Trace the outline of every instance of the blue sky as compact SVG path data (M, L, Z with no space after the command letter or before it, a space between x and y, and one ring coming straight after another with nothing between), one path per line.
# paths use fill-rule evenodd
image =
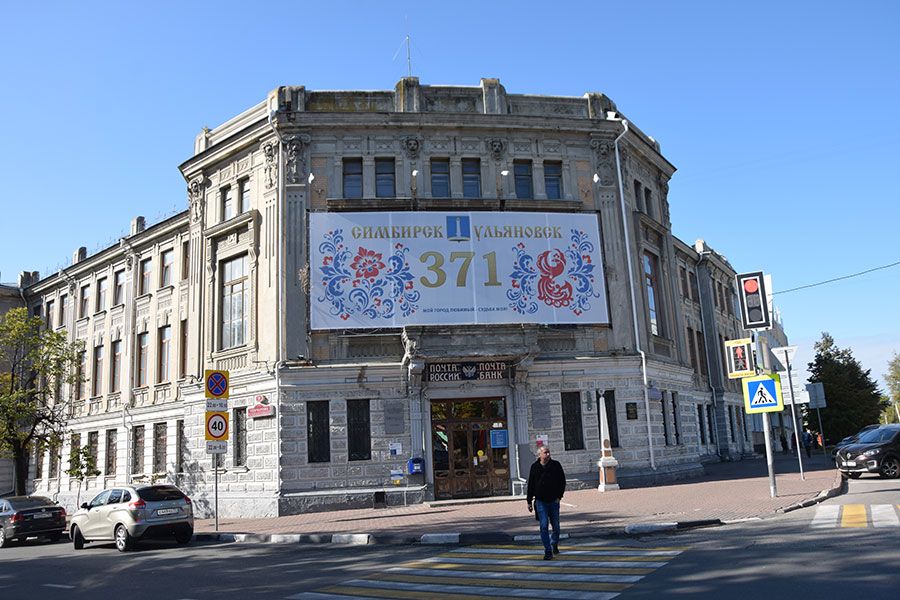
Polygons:
M12 282L20 270L56 271L81 244L94 252L126 233L131 218L140 213L153 222L186 206L185 184L176 167L191 155L194 136L204 126L213 127L260 101L277 85L304 85L311 89L390 89L406 72L404 36L412 36L413 73L425 84L477 85L481 77L498 77L509 93L579 96L588 91L607 93L630 120L661 143L663 153L677 168L669 194L674 233L688 243L702 237L741 271L762 270L772 274L776 292L900 261L896 232L900 218L896 175L900 161L900 43L895 31L900 15L897 2L763 2L754 3L631 1L608 6L595 2L273 2L37 3L6 3L0 49L3 83L0 99L0 197L7 226L0 238L0 281ZM812 359L812 343L827 330L880 379L893 352L900 352L900 321L893 309L900 292L900 265L839 282L775 296L792 344L799 345L798 364Z

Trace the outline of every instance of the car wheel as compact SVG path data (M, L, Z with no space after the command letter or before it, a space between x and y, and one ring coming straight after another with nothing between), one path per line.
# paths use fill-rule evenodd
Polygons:
M175 540L179 545L183 545L187 544L191 541L193 534L193 529L191 528L176 531L175 536Z
M85 540L80 530L77 526L73 526L71 533L71 537L73 542L73 546L75 550L81 550L84 546Z
M0 527L0 548L8 547L12 544L12 540L6 536L5 531L1 525Z
M900 461L894 457L888 457L882 462L881 471L881 475L887 478L897 478L900 474Z
M132 538L127 529L124 525L120 524L115 528L115 544L118 551L123 552L130 550L133 544Z

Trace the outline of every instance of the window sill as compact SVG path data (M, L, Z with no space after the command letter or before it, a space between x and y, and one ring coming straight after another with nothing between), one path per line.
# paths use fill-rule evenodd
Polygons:
M236 473L246 473L250 471L249 467L248 467L244 465L233 465L231 468L231 472Z
M246 212L241 213L227 220L220 222L204 231L204 237L208 238L218 236L236 229L253 221L256 211L252 209Z

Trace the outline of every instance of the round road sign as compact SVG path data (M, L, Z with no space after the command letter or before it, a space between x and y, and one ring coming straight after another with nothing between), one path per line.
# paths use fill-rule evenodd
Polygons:
M228 422L227 413L215 412L209 412L206 416L206 439L211 441L228 439Z
M225 374L219 371L215 371L210 373L207 379L207 390L213 398L227 397L228 387L228 380Z

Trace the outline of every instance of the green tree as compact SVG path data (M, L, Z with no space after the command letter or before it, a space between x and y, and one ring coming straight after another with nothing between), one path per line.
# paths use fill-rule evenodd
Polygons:
M888 363L888 372L884 376L888 389L888 401L896 405L900 405L900 354L894 353L892 358Z
M15 466L17 494L25 494L31 450L36 447L52 447L59 443L67 418L66 402L56 397L55 391L62 388L62 383L74 383L81 376L74 369L82 344L67 342L66 333L47 330L39 317L29 317L26 308L13 308L0 317L0 455L12 458Z
M76 499L76 507L80 505L80 493L84 482L86 478L99 475L100 471L96 467L96 459L88 446L83 447L73 447L70 452L69 463L69 467L65 472L70 478L78 481L78 487Z
M816 355L813 362L809 363L810 382L822 382L827 402L827 408L821 411L823 427L832 442L856 433L865 425L878 423L884 406L877 384L870 376L871 370L863 370L859 362L853 357L850 349L840 349L835 343L833 337L823 331L821 340L815 344Z

